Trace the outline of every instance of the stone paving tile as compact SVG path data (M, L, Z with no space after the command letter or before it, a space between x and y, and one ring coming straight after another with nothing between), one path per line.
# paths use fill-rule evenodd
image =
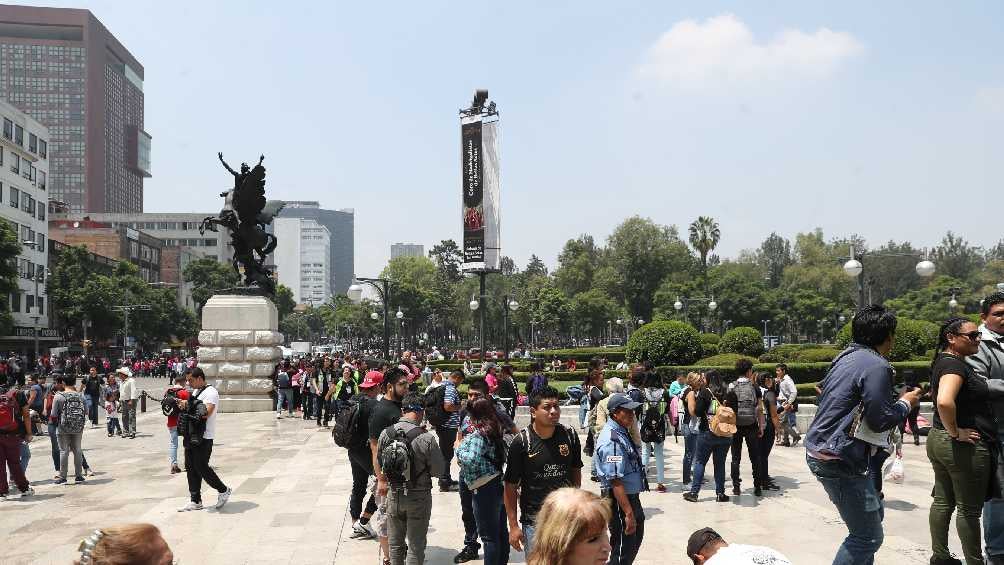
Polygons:
M295 419L275 420L271 414L221 414L217 427L221 442L214 446L213 463L224 482L236 489L231 501L221 512L176 513L188 498L185 475L170 475L166 461L167 429L158 410L139 415L140 439L107 438L102 429L84 431L87 459L101 474L83 485L62 487L51 484L52 470L48 438L42 436L32 446L33 456L28 474L38 494L29 501L12 500L0 505L0 533L9 549L1 563L72 563L78 541L96 527L129 521L147 521L159 526L181 563L264 564L378 563L376 542L349 539L351 525L346 512L351 479L345 451L333 447L328 430L318 431L314 422ZM771 545L799 564L828 563L845 530L827 496L805 467L803 449L774 448L770 469L785 489L756 500L750 487L728 504L714 503L709 489L702 490L702 503L683 503L679 481L682 444L667 439L667 494L645 493L642 498L648 520L638 565L687 563L683 548L689 531L711 524L730 541ZM927 522L932 474L923 446L906 445L906 483L886 486L885 542L876 562L908 564L928 562L929 546ZM457 493L434 493L427 562L434 565L451 563L463 536ZM745 456L741 474L748 480L752 473ZM207 503L216 500L210 488L202 488ZM950 535L953 550L960 553L954 529ZM522 556L512 552L510 563L523 563ZM596 491L598 487L587 479L584 488Z

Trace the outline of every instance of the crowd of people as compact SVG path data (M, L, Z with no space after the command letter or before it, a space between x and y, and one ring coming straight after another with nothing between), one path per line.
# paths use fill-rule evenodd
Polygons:
M770 454L775 446L796 447L804 441L795 424L799 393L784 363L759 374L747 359L737 361L732 382L716 371L677 375L669 382L648 362L630 366L628 378L607 377L605 360L593 358L578 393L580 431L561 422L561 409L570 401L549 383L543 362L536 364L524 387L516 383L512 365L491 366L473 377L460 368L446 374L407 351L398 362L376 361L364 355L338 353L280 362L273 373L275 418L301 418L329 428L336 448L345 450L353 478L348 503L352 538L376 541L384 564L424 563L434 490L456 492L465 534L452 561L459 564L482 557L487 565L508 564L511 551L521 551L529 564L633 564L646 536L642 492L666 490L665 438L679 434L685 438L681 472L684 502L699 503L709 461L713 466L714 502L744 495L741 456L750 458L752 496L781 488L770 474ZM935 408L925 448L935 474L929 518L933 565L1004 563L1004 434L1004 293L994 293L983 300L980 323L957 317L942 324L928 384L898 382L887 357L895 341L896 315L880 306L863 307L851 320L852 343L835 358L818 388L818 408L804 437L806 464L844 521L849 533L836 550L834 564L871 564L883 541L883 473L890 458L899 457L907 424L915 438L919 400L929 394ZM85 482L89 467L80 448L85 422L98 426L97 410L105 409L108 435L135 438L136 385L131 367L123 366L104 376L96 363L79 376L75 373L30 374L27 382L11 376L0 391L0 495L30 497L34 492L25 475L31 440L44 424L51 441L56 483L67 483L70 457L74 460L74 482ZM232 492L210 465L219 395L198 367L185 366L160 398L171 442L168 460L172 473L186 472L191 500L181 511L202 510L202 482L219 493L214 509L225 505ZM788 563L787 558L771 548L728 543L713 528L701 528L688 538L686 555L694 564ZM88 560L113 539L134 530L98 529L81 548ZM948 537L953 513L964 559L950 555ZM600 495L583 489L585 458ZM515 406L528 406L529 423L517 426ZM154 553L170 555L166 542ZM459 474L450 472L455 458Z

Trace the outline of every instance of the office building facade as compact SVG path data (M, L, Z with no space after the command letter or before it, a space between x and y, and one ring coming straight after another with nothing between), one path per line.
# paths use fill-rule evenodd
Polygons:
M89 10L0 5L0 97L49 128L48 148L52 153L49 198L63 202L74 212L141 212L143 208L143 180L150 176L151 138L144 129L143 67Z
M160 239L134 229L125 227L115 227L108 224L89 220L77 221L62 219L50 219L49 224L49 235L52 239L71 246L84 246L90 252L110 259L133 262L138 268L140 278L147 283L163 283L161 275L162 257L164 245Z
M301 218L313 220L327 228L330 235L330 254L328 263L330 271L330 286L332 294L344 294L352 283L354 272L354 209L342 209L336 210L322 209L318 201L287 201L285 207L279 214L279 218Z
M48 272L47 181L51 153L44 149L50 133L44 126L9 104L0 100L0 117L4 126L0 138L0 216L16 233L21 245L21 253L16 259L18 272L17 291L7 296L14 324L12 335L0 336L0 350L12 350L33 356L35 328L39 331L40 348L59 338L50 330L47 294L44 287Z
M424 257L424 246L420 244L404 243L395 243L391 245L391 253L390 258L394 259L398 257Z
M331 237L328 228L315 220L302 218L276 218L273 222L273 228L278 244L273 254L278 282L290 288L296 303L318 306L327 301L332 295L330 264L330 245Z

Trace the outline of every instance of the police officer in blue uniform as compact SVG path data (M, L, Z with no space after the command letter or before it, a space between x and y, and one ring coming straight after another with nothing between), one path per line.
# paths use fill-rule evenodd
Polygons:
M632 565L640 547L644 533L644 512L640 502L639 493L648 490L647 476L638 448L631 439L629 430L635 425L635 410L642 405L623 394L615 394L608 401L607 408L610 416L597 439L593 462L595 472L601 483L601 495L610 501L612 516L609 526L611 550L609 565Z

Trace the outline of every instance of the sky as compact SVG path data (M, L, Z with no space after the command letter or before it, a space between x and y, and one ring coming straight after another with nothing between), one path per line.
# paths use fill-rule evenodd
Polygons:
M756 246L774 230L787 238L820 227L829 238L857 233L875 246L891 239L929 248L950 229L977 245L991 246L1002 237L1001 218L988 205L1004 178L1004 3L912 1L771 2L567 1L469 4L428 0L422 2L58 1L24 3L90 9L145 67L146 130L153 136L152 176L145 184L145 212L218 211L230 178L215 160L219 150L233 163L266 154L269 199L319 200L323 207L355 209L356 275L375 276L387 262L391 242L434 244L447 237L461 241L459 108L468 106L474 89L487 88L500 109L502 124L502 248L521 267L535 253L553 268L564 241L587 232L602 243L622 220L636 214L682 230L699 215L713 216L721 225L720 256L729 257Z

